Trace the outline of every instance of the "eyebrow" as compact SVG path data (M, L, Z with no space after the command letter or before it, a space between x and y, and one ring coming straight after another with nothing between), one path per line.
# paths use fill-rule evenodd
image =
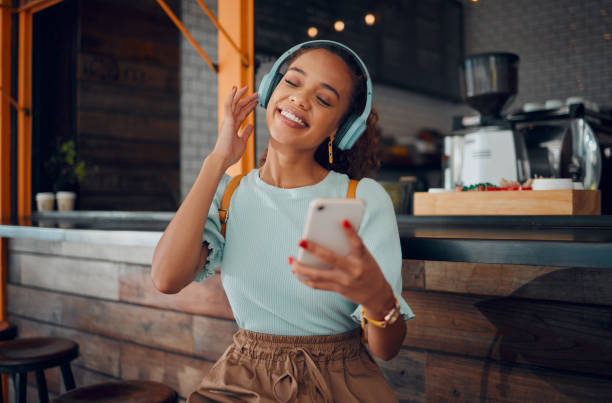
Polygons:
M340 96L338 92L335 88L330 85L326 83L321 83L321 87L322 86L328 89L334 93L338 99L339 101L340 97ZM295 67L290 67L288 70L288 71L293 70L305 76L307 75L306 72L299 68Z

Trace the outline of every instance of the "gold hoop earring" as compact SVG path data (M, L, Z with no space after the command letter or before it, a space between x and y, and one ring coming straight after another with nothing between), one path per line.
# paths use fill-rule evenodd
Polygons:
M333 162L333 156L332 145L334 138L334 136L331 136L328 144L328 148L329 162L330 166Z

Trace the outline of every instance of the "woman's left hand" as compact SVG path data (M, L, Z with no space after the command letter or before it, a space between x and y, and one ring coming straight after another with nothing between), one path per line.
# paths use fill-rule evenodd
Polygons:
M322 246L308 240L302 240L299 245L333 268L329 270L316 268L302 264L292 257L288 258L293 272L302 283L315 289L334 291L369 310L378 311L385 308L393 294L391 287L384 277L379 266L362 241L357 232L348 221L343 221L342 226L351 246L351 250L347 256L341 256Z

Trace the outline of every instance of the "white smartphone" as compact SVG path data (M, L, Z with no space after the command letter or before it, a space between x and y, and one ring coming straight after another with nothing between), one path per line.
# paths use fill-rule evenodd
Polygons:
M342 223L345 219L349 221L354 228L358 231L365 211L365 201L360 199L334 198L317 198L310 202L302 238L312 241L343 256L349 255L350 249L350 243L342 227ZM330 269L331 267L323 262L316 256L300 248L298 254L298 261L307 265L323 269Z

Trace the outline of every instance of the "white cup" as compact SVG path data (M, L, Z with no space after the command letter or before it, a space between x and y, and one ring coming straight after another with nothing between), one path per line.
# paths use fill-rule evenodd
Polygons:
M55 195L50 192L40 192L42 193L37 193L35 197L38 211L52 211L54 208Z
M76 193L67 191L61 191L56 193L57 202L59 211L69 211L74 210L74 206L76 197Z

